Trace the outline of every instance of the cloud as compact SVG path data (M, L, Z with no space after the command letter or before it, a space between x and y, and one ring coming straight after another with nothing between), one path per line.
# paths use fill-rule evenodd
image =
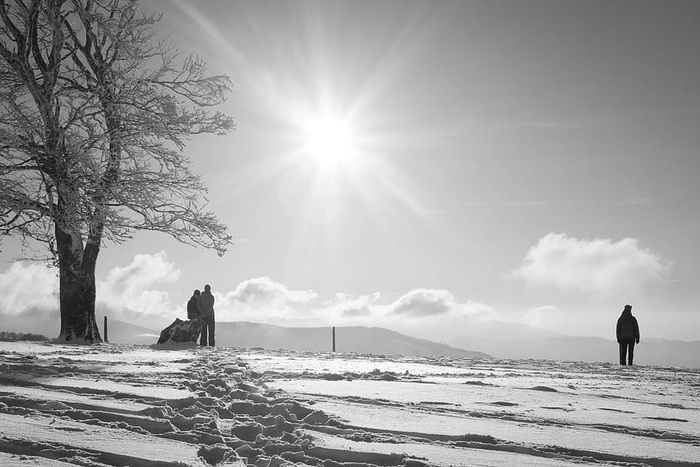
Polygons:
M171 305L168 293L157 289L159 283L177 281L180 272L167 259L164 253L154 255L137 255L127 267L111 269L105 280L97 282L96 313L98 319L102 315L159 329L165 321L171 321L180 307ZM4 272L0 274L0 311L4 328L21 332L37 332L50 336L56 336L60 330L59 283L56 270L37 263L15 262Z
M256 319L292 315L298 306L304 306L316 299L319 294L309 290L293 290L283 284L274 281L265 276L246 280L238 284L235 290L224 295L216 294L217 300L217 315L220 311L226 318L233 319L254 318Z
M343 319L357 323L373 324L380 323L384 325L389 325L393 322L409 319L421 320L437 317L441 318L450 317L472 317L490 315L493 309L486 305L471 301L464 303L458 302L449 290L417 288L409 291L389 303L381 303L382 294L378 292L368 295L354 297L348 294L339 293L331 300L324 303L322 309L316 310L318 314L335 319Z
M335 295L332 300L325 301L321 307L310 311L313 318L304 325L323 326L366 326L387 328L413 336L446 342L459 335L465 327L476 321L495 318L495 312L490 306L472 301L462 302L457 300L451 291L437 289L415 288L392 300L383 300L384 296L378 292L367 295L356 296L340 293Z
M111 269L105 280L97 282L97 307L113 310L127 309L144 313L172 313L168 293L158 290L153 286L165 282L175 282L179 277L179 270L167 260L166 254L162 252L155 255L136 255L131 263L127 267ZM57 270L36 263L14 262L5 272L0 274L0 314L14 316L22 314L31 309L36 313L40 310L58 314L59 307Z
M376 309L382 294L378 292L370 295L365 295L357 297L353 297L349 294L339 293L335 295L334 299L325 303L323 313L327 315L333 315L343 319L370 318L376 314Z
M140 324L158 329L166 321L171 321L181 307L172 305L168 293L157 289L158 285L164 282L173 282L179 278L179 271L167 259L163 252L155 255L136 255L131 263L125 267L112 269L104 280L97 282L96 312L98 318L104 314L111 318ZM0 314L3 318L4 328L24 332L38 332L51 336L57 335L60 327L59 283L56 270L37 263L15 262L4 272L0 274Z
M409 317L419 317L443 315L449 312L456 303L453 294L447 290L425 289L414 289L405 294L389 306L390 313Z
M240 302L249 303L257 302L268 304L291 303L306 303L317 298L317 293L310 291L293 290L282 284L274 281L265 276L246 280L238 284L237 288L227 297Z
M173 315L173 310L180 308L171 304L169 292L158 290L156 286L163 283L175 282L179 279L180 271L173 263L169 262L166 253L162 251L154 255L144 254L136 254L131 263L125 267L116 267L108 273L106 279L97 283L97 299L99 306L108 308L112 310L129 310L140 313L166 316Z
M432 318L461 320L467 318L490 316L494 312L489 306L471 301L463 303L457 301L451 292L444 290L416 288L391 301L382 301L383 295L379 292L357 296L339 292L331 299L317 304L318 293L308 290L294 290L267 277L260 277L241 282L234 291L217 297L216 311L221 320L249 320L279 324L316 326L349 325L380 326L394 328L398 325L410 325L408 321L416 321L419 325Z
M0 315L7 316L16 316L32 310L36 313L58 313L59 306L57 269L51 268L41 264L22 262L14 262L9 269L0 275Z
M461 303L457 301L452 293L446 290L418 288L411 290L389 305L388 310L390 314L416 318L427 317L442 316L450 314L458 316L481 317L492 314L493 310L488 306L471 300L465 303Z
M368 323L375 322L379 320L391 322L399 319L414 318L419 319L451 314L458 315L466 315L477 311L478 306L472 302L464 304L458 303L452 293L446 290L416 288L404 294L390 303L381 303L382 294L378 292L370 295L354 296L342 293L336 294L333 299L324 303L322 309L317 311L320 314L330 317L345 319L356 322L364 321Z
M661 281L667 274L670 269L670 263L665 261L649 249L640 248L636 239L625 238L617 242L607 239L582 240L562 234L550 233L542 238L527 253L521 266L512 272L512 276L521 279L528 285L544 286L551 285L564 290L606 294L640 289L644 284Z

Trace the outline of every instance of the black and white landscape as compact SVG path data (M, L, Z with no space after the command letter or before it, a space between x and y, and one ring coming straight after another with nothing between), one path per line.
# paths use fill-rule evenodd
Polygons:
M700 0L0 0L0 467L424 467L429 466L700 467L700 216ZM618 341L634 347L634 362L620 366ZM208 347L193 342L200 328L208 330Z

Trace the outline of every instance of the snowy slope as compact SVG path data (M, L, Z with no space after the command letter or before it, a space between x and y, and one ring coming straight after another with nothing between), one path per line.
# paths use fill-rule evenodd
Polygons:
M390 466L602 466L697 466L700 459L700 370L641 366L625 368L607 364L471 359L451 357L409 357L176 346L153 347L108 344L86 347L29 343L0 343L0 466L64 467L68 465L158 467L222 465L355 467Z

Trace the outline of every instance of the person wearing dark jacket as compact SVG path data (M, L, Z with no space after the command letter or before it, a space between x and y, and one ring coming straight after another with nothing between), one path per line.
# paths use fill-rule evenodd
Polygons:
M200 313L200 319L205 320L205 325L202 330L200 338L200 345L204 346L208 345L212 347L215 345L215 323L214 306L215 300L210 290L210 285L206 284L204 288L204 292L201 293L197 303L198 309Z
M640 339L640 335L638 323L636 319L632 314L632 305L625 305L621 315L617 321L616 332L617 341L619 344L619 351L620 365L626 365L626 358L629 366L633 365L634 349L635 343L639 343Z
M196 289L191 297L187 303L187 316L188 320L191 320L200 318L200 313L197 304L198 300L200 296L200 290Z

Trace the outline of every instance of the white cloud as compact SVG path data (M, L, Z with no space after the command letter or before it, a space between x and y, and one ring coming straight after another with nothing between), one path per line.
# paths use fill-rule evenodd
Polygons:
M117 267L111 270L104 281L97 282L97 296L98 306L106 307L113 310L125 309L141 313L168 316L173 314L173 310L181 307L174 307L170 302L169 293L157 289L157 285L166 282L175 282L179 279L180 271L173 263L169 262L165 253L161 252L154 255L144 254L136 254L131 263L125 267Z
M265 276L246 280L240 283L232 293L228 294L228 297L237 301L248 303L256 302L268 304L287 303L305 303L315 299L318 295L314 292L310 291L293 290L282 284L274 281Z
M318 314L335 319L343 319L357 323L391 325L392 322L403 322L407 319L421 321L437 317L441 319L448 317L483 317L493 313L492 309L486 305L471 301L464 303L458 302L449 290L416 288L411 290L389 303L381 303L382 294L378 292L373 294L354 297L348 294L336 294L332 300L325 302L323 308L317 311Z
M449 290L417 288L409 291L392 301L383 300L383 295L378 292L369 295L355 296L347 294L336 294L332 299L323 303L321 307L311 311L310 315L315 318L308 325L320 326L339 325L344 326L353 325L388 328L410 335L445 342L459 335L462 329L476 321L495 318L495 311L487 305L472 301L459 302Z
M489 306L471 301L462 303L457 301L452 293L446 290L416 288L389 302L382 302L383 295L378 292L366 295L355 296L339 292L331 299L317 304L318 293L308 290L294 290L267 277L260 277L241 282L234 291L221 295L215 294L217 301L215 306L218 319L223 321L232 320L249 320L274 324L318 326L347 325L379 326L391 328L417 326L455 320L463 324L465 318L470 319L492 316L493 311Z
M172 282L178 280L179 272L167 259L164 253L153 255L136 255L129 266L111 269L106 279L97 283L96 312L97 316L106 315L111 318L157 328L165 321L171 321L180 307L171 305L168 292L157 290L157 285L163 282ZM56 270L40 264L23 262L15 262L4 272L0 274L0 313L7 329L11 328L23 332L40 332L50 336L57 335L60 327L59 283Z
M564 290L569 290L604 294L638 290L642 285L662 280L670 269L670 264L648 249L640 248L636 239L625 238L617 242L607 239L582 240L562 234L550 233L539 240L537 244L529 250L520 267L512 272L513 276L522 279L527 285L552 285Z
M442 289L424 289L420 288L411 290L383 308L383 314L377 320L378 325L396 330L411 335L445 342L460 335L461 331L477 320L493 318L495 314L494 310L487 305L472 301L462 302L457 300L452 292Z
M11 316L17 316L29 310L58 313L59 306L57 269L34 263L16 262L11 265L9 269L0 275L0 315Z
M465 303L461 303L457 301L452 293L446 290L438 289L424 289L420 288L411 290L388 306L388 312L395 315L400 315L404 317L414 317L418 318L423 317L444 316L449 314L457 316L480 317L491 315L494 311L488 306L471 300Z
M325 303L321 313L327 316L334 316L343 319L353 320L367 318L371 318L377 314L377 308L382 294L378 293L356 297L343 293L339 293L331 300Z
M164 322L170 322L174 317L185 312L179 310L183 306L173 306L170 302L169 294L156 288L163 282L172 282L178 280L179 272L167 259L164 253L153 255L136 255L131 263L127 267L111 269L105 280L97 282L96 313L99 320L101 315L106 315L111 318L143 325L159 329ZM0 313L7 329L11 328L23 332L40 332L50 336L57 335L59 331L60 308L57 270L40 264L23 262L15 262L4 272L0 274Z
M274 281L268 277L259 277L246 280L238 284L235 290L224 295L216 294L217 300L216 309L218 315L226 319L254 319L271 318L277 316L284 317L296 312L296 307L305 305L316 299L318 294L309 290L292 290L285 285Z
M389 313L410 317L421 317L441 315L445 314L451 310L456 304L454 295L450 292L446 290L428 289L414 289L405 294L389 306Z

